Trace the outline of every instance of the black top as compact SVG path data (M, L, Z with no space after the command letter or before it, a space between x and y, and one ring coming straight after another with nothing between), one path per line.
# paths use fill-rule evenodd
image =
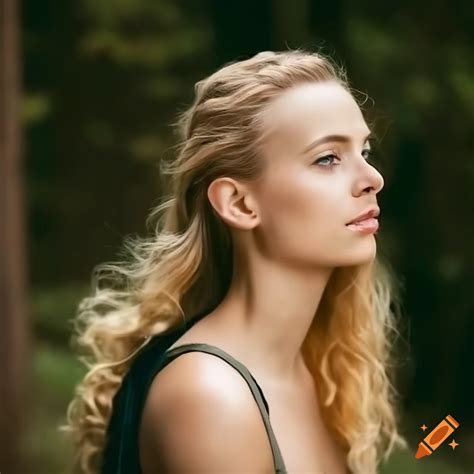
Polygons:
M153 337L138 353L130 365L113 399L111 419L107 427L106 438L101 474L142 474L139 459L138 440L140 422L147 394L153 380L157 373L177 357L182 354L193 351L205 352L219 357L237 370L246 381L260 410L271 445L276 474L286 474L286 470L282 456L270 423L268 404L261 388L248 369L240 362L218 347L202 343L196 343L180 345L172 349L167 349L187 330L181 327L166 334L160 334ZM199 315L188 324L188 329L200 319Z

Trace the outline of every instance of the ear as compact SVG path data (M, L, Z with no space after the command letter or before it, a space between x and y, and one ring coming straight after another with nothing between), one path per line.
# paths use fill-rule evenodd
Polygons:
M260 220L257 211L256 203L248 187L241 183L231 178L225 177L218 177L208 186L207 195L212 206L225 223L233 227L244 230L248 230L253 228L259 224Z

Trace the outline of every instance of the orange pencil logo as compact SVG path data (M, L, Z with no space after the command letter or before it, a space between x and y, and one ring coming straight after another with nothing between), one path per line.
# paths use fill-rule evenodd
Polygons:
M459 424L451 415L447 415L418 445L418 449L415 455L416 459L431 455L459 426Z

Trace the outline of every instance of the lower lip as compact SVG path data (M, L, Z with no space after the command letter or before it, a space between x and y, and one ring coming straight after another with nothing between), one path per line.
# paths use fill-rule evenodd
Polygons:
M378 230L379 226L378 220L375 218L371 218L352 224L348 224L347 227L352 230L363 234L370 234L375 232Z

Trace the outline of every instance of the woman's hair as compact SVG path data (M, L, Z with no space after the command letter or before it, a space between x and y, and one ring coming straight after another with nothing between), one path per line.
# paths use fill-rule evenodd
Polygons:
M233 266L231 233L207 199L207 187L216 177L227 176L246 183L259 179L264 171L261 147L265 134L262 117L265 107L282 92L298 84L335 81L354 95L343 68L324 54L297 49L283 52L261 52L248 59L229 63L195 85L195 100L188 109L180 112L175 124L181 136L172 159L161 171L169 175L169 196L150 213L146 224L157 217L152 237L125 239L122 251L126 258L122 261L98 265L94 272L93 294L80 302L75 320L74 345L88 371L77 387L67 412L67 424L61 429L71 432L76 444L76 466L84 473L98 472L105 443L106 428L111 414L112 400L135 353L152 335L166 332L189 320L191 316L217 306L229 288ZM377 259L359 266L335 268L325 290L303 348L304 357L318 388L323 418L329 430L346 452L348 467L356 474L375 473L381 457L387 459L396 445L405 449L407 443L397 430L397 393L389 378L387 369L393 365L398 310L397 282L388 266Z

